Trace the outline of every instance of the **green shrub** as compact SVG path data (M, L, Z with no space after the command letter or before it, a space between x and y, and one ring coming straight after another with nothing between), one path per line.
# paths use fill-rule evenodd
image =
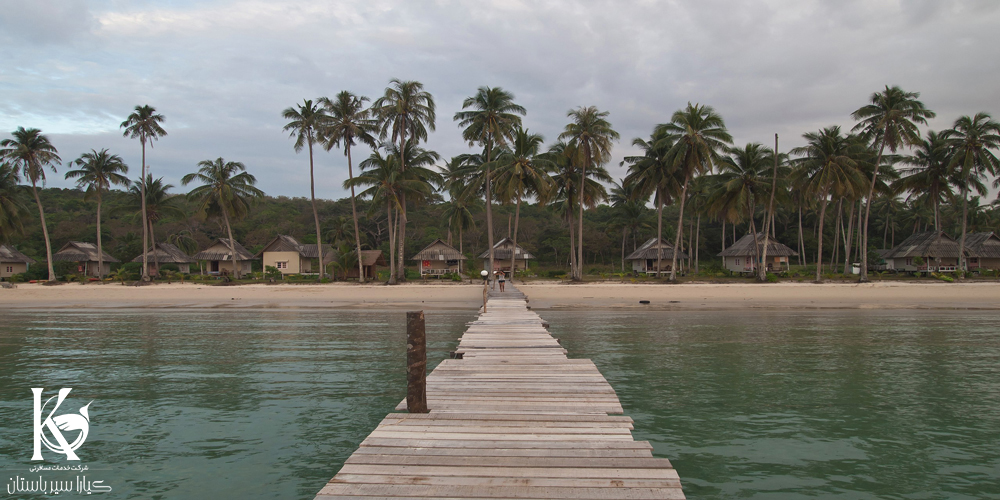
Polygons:
M779 281L779 277L776 275L772 273L767 273L766 276L766 281L769 283L776 283Z
M264 274L265 278L274 280L278 280L282 279L282 275L279 269L274 266L266 266Z
M566 272L563 270L551 270L547 272L547 276L550 278L561 278L566 276Z
M458 273L453 273L455 274L451 274L451 280L455 282L459 282L463 281L463 277Z
M24 274L13 274L13 275L8 278L8 279L11 283L15 283L24 282L25 280Z

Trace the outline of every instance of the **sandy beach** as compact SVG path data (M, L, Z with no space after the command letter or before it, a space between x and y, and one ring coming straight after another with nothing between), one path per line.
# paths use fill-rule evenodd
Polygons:
M532 309L654 309L658 310L809 309L1000 309L1000 283L877 282L868 284L832 284L790 283L768 284L704 284L690 283L679 285L647 284L575 284L538 282L517 285L528 296ZM315 308L478 309L482 300L482 285L445 282L412 282L396 286L380 284L361 285L348 283L318 285L286 284L269 285L209 286L202 283L175 283L138 287L113 284L100 285L75 283L56 286L20 283L16 289L0 289L0 309L19 308Z

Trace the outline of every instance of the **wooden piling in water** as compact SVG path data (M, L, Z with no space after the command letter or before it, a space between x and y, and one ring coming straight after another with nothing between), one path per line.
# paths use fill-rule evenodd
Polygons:
M406 400L408 413L428 413L426 390L426 332L424 315L423 311L407 312L407 393Z

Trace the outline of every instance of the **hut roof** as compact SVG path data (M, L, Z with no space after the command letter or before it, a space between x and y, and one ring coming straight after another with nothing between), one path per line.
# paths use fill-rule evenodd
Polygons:
M319 253L317 244L303 244L299 242L294 237L287 235L279 235L261 249L254 258L261 258L265 252L298 252L302 258L318 258ZM332 257L334 250L332 245L323 245L324 256L332 256L324 259L328 262L332 261Z
M425 260L432 261L465 260L468 259L452 246L439 239L437 239L415 255L410 260L422 261Z
M752 235L748 234L741 238L725 250L717 255L724 257L742 257L755 255L756 251L756 243ZM771 238L768 238L767 256L798 256L797 252L789 247ZM757 233L756 238L763 244L763 234Z
M666 259L673 259L674 246L664 240L660 239L658 245L656 237L649 239L633 252L627 256L625 260L629 260ZM678 259L685 259L689 256L682 251L678 253Z
M36 262L36 261L13 248L7 245L0 245L0 262L5 263L19 263L32 264Z
M362 250L361 253L363 266L386 266L387 263L381 250Z
M518 244L515 250L513 242L510 238L505 237L494 245L494 259L499 260L510 259L512 255L512 249L514 249L514 253L518 259L535 259L535 257L530 253L526 251ZM489 251L487 250L480 254L479 259L489 259Z
M173 244L167 243L158 243L155 249L150 249L147 259L151 262L156 261L163 263L193 263L197 261L186 254ZM141 254L132 260L132 262L142 262L143 255Z
M100 260L96 243L92 243L73 241L69 241L61 249L52 256L53 261L88 262L97 262ZM103 262L121 262L107 253L103 252Z
M196 260L217 261L230 261L229 238L219 238L210 246L191 257ZM254 256L240 244L238 242L234 242L235 251L239 260L253 260Z
M968 233L966 236L966 252L970 257L987 258L1000 258L1000 238L994 232L981 232L979 233Z
M935 231L928 231L913 234L904 240L887 254L886 258L930 257L935 258L957 258L959 254L959 243L943 232Z

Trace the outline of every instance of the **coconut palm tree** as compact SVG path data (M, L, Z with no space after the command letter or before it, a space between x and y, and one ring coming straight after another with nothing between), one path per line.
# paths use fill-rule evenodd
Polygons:
M163 178L153 179L152 174L148 174L145 183L140 182L132 183L127 191L128 197L126 203L119 206L118 211L124 213L130 213L141 218L143 212L146 217L144 223L149 235L156 273L158 276L160 270L155 236L155 223L167 217L178 219L185 219L187 215L180 206L181 197L168 192L175 187L171 184L164 183ZM145 210L142 209L142 188L143 184L145 188Z
M0 242L9 242L12 235L24 233L23 219L27 216L27 208L23 201L24 188L18 184L19 178L17 170L12 166L5 163L0 163Z
M657 213L657 242L662 241L663 234L663 207L672 203L674 196L680 192L683 182L683 178L678 179L680 170L674 168L674 164L667 160L666 154L671 149L673 144L662 129L656 129L648 140L633 138L632 145L643 151L643 156L624 157L622 165L629 164L628 173L622 184L627 187L634 201L644 204L653 195ZM657 256L657 278L662 270L662 251Z
M917 124L926 124L927 119L936 117L935 113L925 108L924 104L918 100L920 94L916 92L906 92L898 86L890 87L886 85L885 90L871 94L869 103L852 113L852 118L858 122L853 129L879 151L874 164L874 172L871 177L864 217L861 228L862 234L860 282L868 282L867 269L868 230L870 210L883 155L886 149L893 153L902 147L916 144L921 140Z
M988 174L996 176L1000 171L1000 161L993 152L1000 148L1000 124L987 113L981 112L973 116L963 116L956 120L952 128L944 132L945 137L953 144L953 153L949 165L957 174L960 184L963 201L962 228L962 235L960 239L959 268L965 271L964 255L968 215L968 197L970 185L978 178ZM994 182L994 187L1000 187L1000 180Z
M320 264L318 279L322 280L324 273L323 247L322 243L320 222L316 203L315 192L314 162L313 145L318 139L319 134L325 129L330 118L327 114L325 109L315 104L310 99L305 99L303 103L285 109L282 113L283 118L290 121L284 126L283 131L291 131L290 137L295 137L294 150L299 153L304 146L308 146L309 158L310 182L310 196L315 226L318 255Z
M348 160L349 176L349 181L353 180L353 172L351 148L359 142L367 145L374 149L377 145L374 136L378 130L378 125L375 120L371 118L371 111L363 106L369 99L363 96L358 96L348 91L342 91L336 95L334 100L324 97L319 100L330 117L328 124L323 132L324 145L328 152L333 147L343 145L344 153ZM351 202L355 239L356 255L361 255L361 243L356 204L355 186L351 182ZM363 262L358 258L357 264L359 269L359 282L364 284Z
M479 87L476 94L463 100L462 109L470 111L457 111L453 118L463 128L463 138L472 146L477 144L483 148L484 164L489 165L494 158L494 151L504 147L514 139L514 130L522 125L520 116L526 115L526 109L514 103L514 94L497 87ZM494 235L492 218L491 173L491 166L487 166L484 185L487 229L489 264L491 272L494 267Z
M808 144L791 150L791 154L803 156L797 160L798 171L794 174L802 178L805 189L820 201L817 259L815 281L820 282L822 270L823 228L830 195L842 197L856 197L861 195L867 180L863 174L857 158L867 150L855 136L843 136L839 126L831 126L816 132L802 134Z
M526 129L516 128L511 150L505 150L492 162L487 163L486 170L495 172L497 189L498 194L502 194L503 198L514 200L516 204L512 244L517 249L518 228L521 202L525 196L534 196L540 203L544 203L551 194L554 184L548 173L554 166L548 159L540 155L540 149L544 141L543 135L529 133ZM511 260L511 280L515 274L515 255L512 251Z
M264 192L255 187L256 178L246 171L245 165L240 162L227 162L220 156L217 160L204 160L198 163L199 171L184 176L181 181L184 186L196 181L201 184L188 192L188 198L198 204L201 211L207 216L221 216L226 227L236 279L240 279L240 270L236 255L230 221L238 221L247 215L252 204L264 196Z
M18 174L18 182L21 174L32 183L32 190L39 212L46 249L49 277L49 281L56 281L53 263L51 245L46 225L44 211L38 193L38 186L39 180L44 186L45 180L45 166L50 167L52 171L56 172L55 164L61 162L58 152L46 136L42 135L39 129L26 129L20 127L12 133L13 139L0 140L0 156L12 165Z
M709 208L713 213L724 214L728 221L735 224L749 218L750 234L758 235L755 217L757 204L764 202L771 191L774 154L773 150L759 143L748 143L743 148L729 147L724 150L728 154L718 162L720 173L712 177L712 183L715 187L709 196ZM762 255L761 241L755 237L755 258L759 261Z
M600 111L595 107L591 106L569 111L567 115L571 120L559 137L560 140L569 140L576 145L577 158L573 158L580 163L580 185L584 184L587 174L587 167L601 166L609 160L613 141L617 141L620 136L606 119L610 112ZM580 204L579 208L578 252L578 265L575 271L574 280L583 280L583 213L584 205Z
M902 177L892 185L894 194L905 192L910 192L909 198L927 196L934 208L934 224L937 231L941 231L940 210L940 204L952 195L951 184L960 184L955 178L953 169L949 168L951 157L951 144L944 135L933 131L928 131L925 139L921 139L914 145L915 150L914 154L902 160L911 167L900 170Z
M399 158L391 155L383 155L381 150L374 150L370 156L359 164L360 174L345 181L344 187L366 187L358 196L371 199L370 209L375 210L381 206L385 206L389 231L390 282L395 282L396 272L396 244L397 222L395 216L399 211L400 172L398 164Z
M423 90L423 84L415 81L402 81L398 79L392 79L383 96L373 102L372 109L379 124L381 138L387 139L394 144L398 142L397 150L406 152L409 141L418 143L422 140L426 141L428 129L434 132L436 118L434 101L431 94ZM390 276L390 285L405 280L405 267L403 263L405 243L405 231L407 219L406 210L406 192L399 192L399 226L398 251L399 267L396 274ZM405 156L400 158L399 171L404 174L408 167Z
M595 165L588 171L582 186L576 145L560 141L550 147L544 156L553 166L550 175L554 184L554 193L550 196L551 202L561 212L568 222L570 235L570 256L571 268L583 268L582 255L578 255L575 248L575 236L576 224L573 213L581 202L586 208L593 208L607 197L607 191L602 182L610 183L614 181L603 166Z
M464 231L475 228L475 221L472 214L471 208L476 206L475 198L465 192L465 187L470 183L471 175L465 165L468 155L455 156L441 168L441 174L444 182L441 188L449 193L449 201L445 203L442 215L447 222L448 228L448 244L452 244L451 237L452 228L458 229L459 252L464 255L463 243L464 239ZM459 265L459 273L463 272L461 259Z
M168 135L160 124L165 120L163 115L156 113L156 109L148 105L141 106L137 105L127 119L121 123L120 128L124 128L123 136L130 138L139 138L142 148L142 165L140 179L141 183L147 178L146 173L145 149L148 142L151 148L152 143L160 137ZM149 239L145 225L143 231L143 253L142 280L149 281L147 253L148 255L148 243ZM145 196L145 186L140 186L140 192ZM144 211L146 204L144 200L142 206ZM141 220L147 220L144 213Z
M719 152L732 143L732 138L726 130L723 118L710 106L697 104L693 105L689 102L686 108L675 112L669 123L658 125L672 145L666 154L669 162L684 180L681 188L677 232L675 238L675 249L679 248L683 222L684 208L689 182L696 174L711 171ZM670 282L676 281L677 251L672 259Z
M112 185L127 186L130 182L126 175L128 171L128 167L118 155L110 154L106 148L99 151L93 150L89 153L84 153L70 164L80 167L76 170L67 171L65 175L65 179L77 179L77 184L81 189L86 188L86 198L96 197L97 203L97 239L99 266L99 277L103 284L103 251L101 227L101 217L102 199L103 193L109 190Z
M636 234L638 230L648 228L647 220L648 210L645 206L645 200L641 200L635 193L637 184L629 183L624 179L614 182L610 191L608 200L612 208L615 209L614 220L622 229L621 259L621 268L623 273L625 269L625 252L628 235L632 235L634 251L636 246Z

